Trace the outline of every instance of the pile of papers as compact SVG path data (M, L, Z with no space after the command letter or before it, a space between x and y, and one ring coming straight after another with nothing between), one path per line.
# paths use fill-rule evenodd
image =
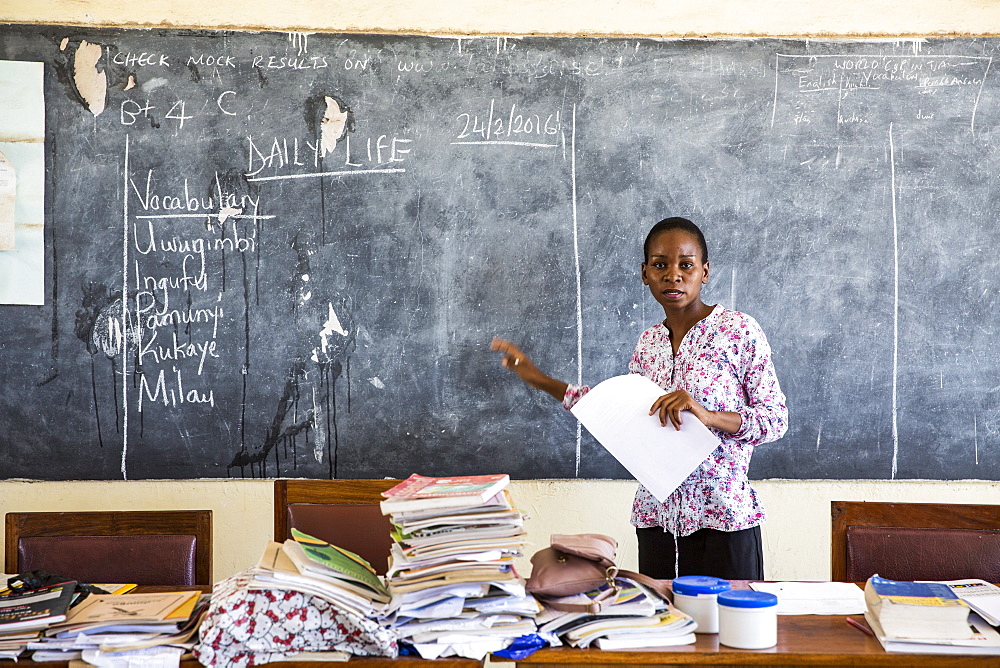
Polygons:
M427 660L448 655L478 659L509 646L515 638L535 632L534 616L542 609L536 600L525 592L525 583L514 570L513 559L521 554L526 537L521 513L514 507L505 488L510 482L506 475L429 478L415 475L386 492L382 508L394 525L393 544L386 579L393 598L385 620L398 635L401 643Z
M119 657L156 654L162 657L169 655L178 658L192 647L201 617L207 606L207 596L198 591L119 595L109 594L92 594L70 610L64 621L48 626L42 637L30 642L26 648L34 651L33 659L37 661L67 661L81 659L90 663L106 663L110 656Z
M778 598L777 615L843 615L862 614L866 608L864 592L853 582L785 582L752 582L748 584L752 590L774 594Z
M865 591L866 606L865 617L885 651L936 654L975 654L1000 655L1000 634L978 614L971 611L969 605L947 583L894 581L874 575L866 582ZM986 588L978 586L980 598L987 599ZM972 593L973 587L964 587Z
M365 618L376 618L383 614L390 599L389 591L369 563L354 553L311 536L292 528L293 538L281 543L273 542L269 543L257 565L252 571L251 588L296 591L322 598L348 613Z
M696 624L690 616L674 608L658 594L631 580L620 577L616 581L618 592L598 613L562 612L555 607L583 606L591 601L605 598L609 585L578 595L546 600L545 609L536 619L539 634L553 646L566 645L577 647L594 646L604 650L651 648L694 643Z

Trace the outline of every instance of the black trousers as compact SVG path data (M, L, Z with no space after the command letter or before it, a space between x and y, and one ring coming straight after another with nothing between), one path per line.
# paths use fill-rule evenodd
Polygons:
M729 532L712 529L701 529L688 536L678 537L675 550L674 535L660 527L637 528L639 571L648 576L659 579L672 579L677 576L690 575L712 576L729 580L764 580L763 557L760 526Z

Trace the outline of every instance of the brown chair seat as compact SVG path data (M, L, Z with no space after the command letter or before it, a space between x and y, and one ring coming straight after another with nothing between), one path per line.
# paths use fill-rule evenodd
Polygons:
M834 501L831 505L832 526L831 578L836 581L863 582L874 573L893 580L949 580L971 578L1000 582L1000 506L977 504L935 504L913 503L849 502Z
M212 581L212 513L208 510L191 511L135 511L6 513L5 571L13 574L37 569L88 583L133 583L143 585L210 585Z
M356 553L370 563L379 574L384 574L388 567L388 559L392 542L391 534L392 526L387 516L382 515L378 504L382 499L381 493L397 484L399 480L276 480L274 491L274 541L282 542L291 537L290 529L294 527L306 533Z
M55 574L67 575L88 583L132 583L140 585L158 585L166 582L184 585L196 585L195 561L196 541L194 536L172 535L148 535L144 536L91 536L31 537L21 538L19 545L19 564L31 566L26 570L42 570Z
M974 577L1000 583L1000 531L975 529L873 527L850 527L847 531L847 546L849 557L848 579L860 582L875 574L894 580L953 580Z

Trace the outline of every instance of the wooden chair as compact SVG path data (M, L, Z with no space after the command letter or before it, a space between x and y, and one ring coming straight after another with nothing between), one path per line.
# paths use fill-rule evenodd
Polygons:
M69 577L85 583L133 583L143 585L212 585L212 510L184 510L177 511L38 512L11 512L6 514L5 573L13 574L39 570Z
M388 567L388 558L392 544L391 533L392 528L387 516L382 515L378 504L382 499L381 493L397 484L399 480L312 480L293 479L274 481L274 541L282 542L291 536L290 529L294 527L306 533L356 553L368 561L379 574L384 574Z
M831 506L832 526L831 580L836 581L863 582L873 574L896 580L948 580L968 578L977 578L1000 583L1000 505L860 502L832 501Z

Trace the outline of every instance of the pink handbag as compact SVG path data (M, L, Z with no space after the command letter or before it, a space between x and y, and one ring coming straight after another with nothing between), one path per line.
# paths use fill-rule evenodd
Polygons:
M655 580L639 573L618 568L614 561L617 547L617 541L609 536L598 534L553 534L550 539L551 546L538 551L531 557L532 573L527 582L527 591L540 598L548 606L561 611L596 613L603 609L608 602L613 601L619 590L615 577L621 577L633 580L651 589L668 601L672 599L669 586L665 581ZM549 600L591 591L606 584L610 586L588 603L566 603Z

